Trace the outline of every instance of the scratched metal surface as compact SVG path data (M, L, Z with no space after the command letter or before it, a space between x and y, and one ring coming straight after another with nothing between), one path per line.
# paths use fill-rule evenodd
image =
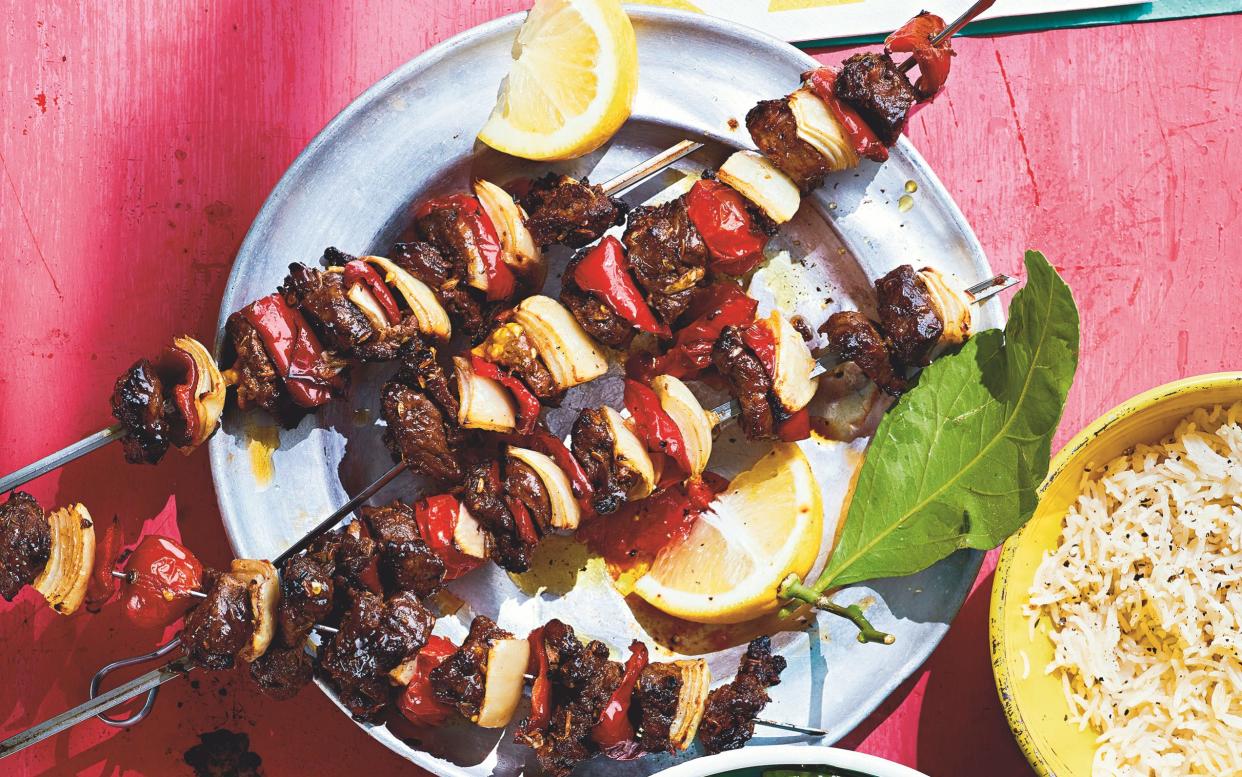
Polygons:
M329 243L352 253L382 253L405 225L413 202L464 187L474 175L502 181L540 169L489 151L472 138L492 107L491 91L506 72L519 17L506 17L445 42L385 78L339 115L292 165L255 220L238 254L221 303L220 325L238 307L276 287L291 260L313 261ZM795 261L774 261L757 276L755 294L764 307L802 316L813 330L835 309L871 306L869 282L901 262L929 263L970 283L992 275L981 248L954 203L908 142L902 142L887 163L836 176L810 198L781 239ZM349 401L333 404L292 430L258 431L267 419L230 410L209 448L224 526L239 557L273 557L344 500L392 466L377 423L379 389L391 366L356 371ZM641 79L632 119L605 150L562 167L574 175L602 181L689 134L747 146L744 127L731 128L757 100L789 91L814 61L791 46L735 25L691 14L648 8L631 14L638 35ZM790 663L766 713L778 720L825 727L832 742L850 730L923 661L939 641L973 581L983 554L962 552L917 576L853 588L837 596L842 603L869 602L869 618L898 638L892 647L858 644L849 623L825 615L806 629L776 633L775 645ZM657 657L706 656L717 683L731 678L745 643L740 630L694 629L704 636L728 633L727 648L673 642L666 634L673 626L642 605L626 602L593 566L574 574L582 555L561 542L544 547L545 573L517 581L490 564L450 587L469 607L438 622L436 631L460 641L474 613L487 615L519 635L556 616L582 633L620 649L636 638L655 644ZM410 746L386 726L364 726L375 739L416 763L444 775L538 774L530 749L512 744L512 730L488 731L459 721ZM866 443L810 442L803 444L825 494L824 549L835 535L843 498ZM566 435L579 409L619 400L620 380L614 376L574 390L549 418L554 433ZM713 454L713 469L731 476L751 462L760 450L726 429ZM609 765L610 775L646 775L673 762L665 756ZM255 437L280 434L271 476L251 455ZM427 495L425 483L407 477L373 502ZM636 204L671 187L679 176L670 173L631 194ZM976 312L980 329L1000 325L1000 305L993 300ZM798 737L766 729L752 743L798 742ZM918 184L911 210L897 206L910 180ZM554 260L547 292L554 295L559 266ZM736 56L753 64L740 74L732 65ZM568 574L574 585L544 585ZM702 170L704 158L683 166ZM696 747L677 760L702 754Z
M350 100L399 64L454 33L525 6L524 0L419 0L369 0L365 5L254 0L140 0L90 5L62 0L0 0L0 30L5 48L0 95L0 336L8 357L0 377L0 470L8 471L107 423L107 392L116 375L140 355L154 355L176 331L211 340L228 269L246 229L283 172L314 135ZM913 120L909 135L958 201L998 271L1014 272L1026 247L1045 249L1075 289L1083 312L1083 360L1059 436L1060 441L1128 395L1174 378L1237 367L1235 301L1242 293L1234 247L1242 241L1236 151L1242 141L1235 42L1242 33L1242 16L959 40L952 81L944 97ZM243 674L218 673L167 686L152 718L131 732L91 723L3 762L5 775L159 775L188 773L181 756L205 732L222 727L247 734L266 774L412 774L419 769L371 741L318 692L282 704L257 693ZM842 743L938 775L1027 774L996 700L985 643L990 557L968 602L929 661ZM13 603L0 602L0 736L10 735L83 699L90 674L106 660L149 650L161 636L129 628L114 607L94 616L58 617L28 589ZM128 545L150 530L178 535L209 564L224 565L232 555L220 522L206 456L172 457L154 469L129 466L110 448L33 483L27 489L46 504L84 499L95 515L118 516Z

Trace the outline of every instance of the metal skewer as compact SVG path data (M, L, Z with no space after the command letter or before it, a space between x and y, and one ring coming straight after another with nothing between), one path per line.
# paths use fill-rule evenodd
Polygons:
M29 481L41 476L124 436L125 429L118 423L99 431L14 472L0 479L0 493L5 493Z
M995 0L978 0L942 31L930 39L930 45L934 47L946 39L955 35L976 17L988 9L994 4ZM897 68L904 73L910 71L917 63L912 56L900 64Z

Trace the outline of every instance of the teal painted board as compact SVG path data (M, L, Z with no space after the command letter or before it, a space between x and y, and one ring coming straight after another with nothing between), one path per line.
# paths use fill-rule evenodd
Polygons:
M984 20L970 25L960 35L980 36L1064 28L1084 27L1229 14L1242 12L1242 0L1159 0L1155 2L1105 8ZM861 36L852 38L824 39L794 44L806 49L861 45L881 42L884 36Z

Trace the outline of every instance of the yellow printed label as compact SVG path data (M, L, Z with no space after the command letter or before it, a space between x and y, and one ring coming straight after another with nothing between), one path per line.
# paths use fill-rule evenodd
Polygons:
M865 0L769 0L768 11L773 12L811 9L863 2Z

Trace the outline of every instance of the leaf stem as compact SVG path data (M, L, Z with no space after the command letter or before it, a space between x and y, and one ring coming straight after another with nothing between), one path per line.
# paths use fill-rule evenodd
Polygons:
M804 585L795 574L790 574L782 582L777 594L782 598L795 599L811 605L816 608L849 620L859 629L858 641L864 643L874 642L890 645L896 641L893 635L875 629L865 616L862 608L857 605L842 606L832 602L828 596Z

